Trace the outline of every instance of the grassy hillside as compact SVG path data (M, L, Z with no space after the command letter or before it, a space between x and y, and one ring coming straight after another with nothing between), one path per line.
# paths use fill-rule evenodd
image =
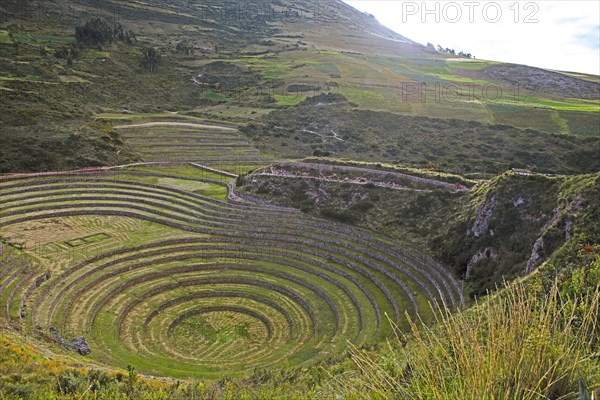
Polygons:
M223 1L5 0L0 5L0 300L0 399L302 399L306 398L401 399L573 399L600 390L598 303L600 299L600 82L598 77L453 56L426 48L380 25L374 18L339 1L289 0L232 3Z
M600 170L600 162L597 155L600 151L600 138L553 135L531 130L524 130L505 125L491 125L454 119L402 116L390 113L356 109L337 96L327 102L320 101L322 97L312 98L299 105L286 110L275 111L247 125L243 131L253 139L263 151L289 158L301 158L312 155L322 155L374 162L398 163L411 166L430 166L440 170L459 174L492 175L500 173L510 168L529 168L538 172L570 174L580 172L594 172Z
M398 188L382 187L365 172L356 171L350 182L338 171L303 174L304 179L291 179L285 176L264 175L262 169L238 179L241 190L271 199L275 204L295 207L312 214L335 220L358 225L392 237L409 238L413 245L426 248L466 282L472 295L484 295L505 279L512 279L534 270L545 260L559 257L560 249L597 245L600 237L598 230L600 176L596 173L571 177L523 176L508 172L486 182L480 182L469 191L407 182L398 182ZM453 182L457 179L429 173L429 178ZM334 173L338 181L322 179ZM358 177L362 179L362 183L351 182ZM424 170L420 176L428 176Z
M5 327L0 354L2 368L0 394L3 398L42 399L97 399L195 399L300 399L337 397L359 399L391 399L402 393L406 399L435 398L491 398L495 397L527 399L548 398L592 398L600 393L600 380L598 360L598 303L600 299L600 260L597 245L592 251L576 257L587 266L560 283L544 288L544 280L536 275L523 284L514 285L467 311L456 314L439 314L439 323L430 329L415 321L410 334L399 333L380 348L354 348L349 353L332 358L318 367L271 370L258 370L248 379L224 379L218 382L157 381L138 375L134 367L128 365L126 370L104 370L53 355L43 343L32 343ZM555 271L555 264L546 269Z
M357 109L382 111L401 115L456 119L514 126L552 133L598 136L600 125L597 77L550 72L533 68L461 58L433 52L381 26L375 19L340 2L286 1L257 4L257 8L229 8L221 2L201 3L152 1L143 3L116 1L39 2L9 0L1 5L0 50L0 84L3 113L0 121L3 146L0 171L42 170L129 163L137 158L119 143L106 143L104 132L93 125L94 114L106 112L178 112L245 123L271 110L292 106L315 94L333 92L345 96ZM74 29L97 17L120 25L125 32L134 32L133 40L115 40L92 46L77 41ZM153 73L143 68L143 49L153 46L162 57ZM78 156L74 156L68 135L79 130L84 137L75 146ZM445 122L429 126L434 137L449 128ZM277 154L292 153L299 143L288 143L289 148ZM450 122L450 129L462 128L461 122ZM385 131L387 127L374 125L375 131ZM524 149L523 157L531 156L532 150ZM423 155L418 162L431 162ZM543 152L538 144L533 153ZM444 141L444 145L453 147L452 141ZM367 146L383 144L366 141ZM414 154L402 162L412 162Z

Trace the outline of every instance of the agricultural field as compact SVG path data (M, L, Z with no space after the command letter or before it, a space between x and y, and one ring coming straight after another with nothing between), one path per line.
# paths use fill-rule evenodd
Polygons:
M227 201L206 186L219 186L211 179L193 178L186 167L177 167L183 176L138 169L92 171L23 178L3 178L0 185L1 195L0 223L4 244L1 299L11 324L35 335L54 327L65 340L84 335L92 351L89 357L99 363L118 367L124 358L145 374L216 379L224 374L245 375L257 367L310 365L346 348L348 344L363 345L387 338L392 332L388 319L405 328L408 316L431 319L430 304L458 309L464 303L460 285L448 272L431 258L412 247L364 230L305 216L297 210L267 205L246 195Z
M354 109L346 97L338 94L317 96L303 102L289 110L277 110L263 116L240 128L242 132L252 139L262 151L278 155L283 158L295 159L313 156L325 156L374 163L380 162L415 167L429 167L438 171L466 176L490 177L512 168L528 168L538 172L567 174L598 171L599 166L597 154L600 150L600 138L592 135L587 137L567 135L558 131L554 134L528 129L519 129L505 123L508 118L523 118L524 123L547 124L549 131L553 123L552 116L568 130L563 114L556 111L527 112L526 108L512 107L490 107L491 112L501 116L495 125L457 119L407 116L380 111ZM592 126L595 118L591 117L585 122L588 127Z
M134 400L361 398L444 399L495 398L575 398L574 392L600 389L597 331L600 269L600 79L593 75L548 70L474 58L421 45L381 25L374 17L341 1L283 0L261 2L124 0L49 1L5 0L0 5L0 342L0 399L130 399Z
M167 119L169 120L152 120L127 124L116 124L115 129L124 139L126 144L141 157L144 162L171 162L175 163L190 162L195 162L206 165L218 164L265 164L269 161L268 157L260 153L246 139L241 136L235 127L230 126L185 120Z
M97 115L131 113L193 115L228 122L247 124L274 110L294 115L296 106L307 98L329 92L344 95L353 106L349 109L375 110L393 115L451 118L488 124L504 124L519 128L566 135L598 136L598 78L590 75L542 70L498 62L463 58L433 51L387 29L372 18L349 7L340 7L336 21L324 21L312 2L272 4L277 12L297 12L303 17L297 21L284 18L275 21L234 19L219 20L223 15L218 4L188 6L158 1L145 3L105 2L67 2L37 4L8 0L2 11L3 20L14 19L15 23L0 29L0 86L3 124L0 172L32 170L40 171L126 163L140 160L118 141L109 141L106 131L93 123ZM129 42L117 40L98 46L84 46L76 41L75 28L86 23L92 16L118 22L124 30L134 32L136 39ZM154 47L162 57L155 72L146 71L141 64L144 47ZM176 46L185 42L195 50L193 54L182 52ZM269 156L287 156L287 148ZM70 136L75 131L91 140ZM60 146L69 139L72 146Z

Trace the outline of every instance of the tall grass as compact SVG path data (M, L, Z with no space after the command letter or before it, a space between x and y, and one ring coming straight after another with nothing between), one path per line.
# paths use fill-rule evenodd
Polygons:
M396 330L396 337L388 342L388 352L376 355L352 348L353 358L361 373L343 383L347 397L390 399L480 399L579 399L579 374L592 392L600 388L600 358L599 317L600 285L589 295L576 299L562 299L556 286L548 294L533 293L523 284L515 284L468 311L456 313L438 312L438 322L431 328L420 321L410 321L411 333L407 336Z

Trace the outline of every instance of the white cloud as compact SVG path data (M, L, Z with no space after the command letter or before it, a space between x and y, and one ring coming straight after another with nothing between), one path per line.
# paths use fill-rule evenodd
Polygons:
M423 44L428 42L472 53L478 58L529 65L551 69L589 73L600 75L600 1L508 1L466 0L462 1L346 0L347 3L360 10L371 13L383 24L404 36ZM457 17L459 9L461 18L455 23L448 21ZM501 11L495 23L497 8ZM438 10L429 15L426 11ZM440 22L435 22L436 13Z

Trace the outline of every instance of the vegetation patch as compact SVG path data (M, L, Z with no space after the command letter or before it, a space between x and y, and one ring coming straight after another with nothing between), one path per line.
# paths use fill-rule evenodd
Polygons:
M347 103L317 105L307 100L290 110L277 110L250 123L241 129L262 151L288 158L302 158L313 155L324 155L361 161L394 163L415 167L428 167L436 170L468 176L491 176L513 168L527 168L538 172L567 173L595 172L600 169L597 154L600 150L600 141L593 137L572 137L564 135L552 135L539 131L517 129L507 125L491 125L452 119L402 116L385 112L352 109Z
M202 179L147 171L94 170L82 173L6 179L2 183L2 209L0 224L3 229L49 219L100 216L113 216L148 222L180 231L183 236L162 240L144 240L126 245L108 240L108 234L87 235L66 242L75 249L89 243L107 243L92 256L77 257L77 261L27 292L28 308L23 328L57 326L62 337L69 338L85 334L96 361L117 366L125 357L147 373L183 377L217 378L226 370L230 374L245 375L258 366L309 365L324 359L324 351L345 349L348 340L359 345L385 337L392 331L382 318L387 312L401 327L407 324L403 312L428 318L427 301L439 301L453 308L462 306L462 293L455 280L417 250L364 231L305 217L293 210L264 205L250 196L236 195L238 203L229 203L193 193ZM6 284L27 288L16 279L19 267L15 265L14 277ZM19 292L15 289L7 304L17 301ZM20 312L17 306L8 306L9 315Z

